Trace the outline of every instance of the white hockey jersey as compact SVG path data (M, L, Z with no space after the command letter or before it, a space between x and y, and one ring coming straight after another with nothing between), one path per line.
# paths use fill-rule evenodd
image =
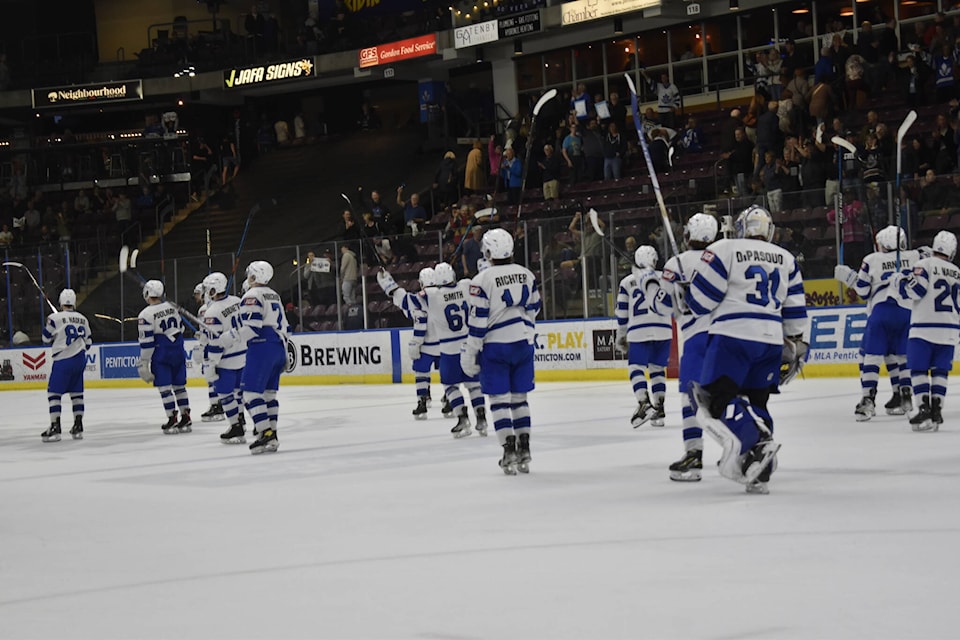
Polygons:
M470 312L468 341L478 352L484 343L497 343L508 344L524 341L532 345L535 338L535 320L541 308L541 300L536 279L533 273L521 265L515 264L491 265L474 277L470 286Z
M772 344L782 344L784 333L790 336L804 334L808 324L805 306L805 296L801 274L793 255L781 247L757 239L724 239L716 242L702 253L700 263L692 279L687 302L692 313L698 316L711 315L710 334L730 336L739 339Z
M857 294L867 302L867 310L868 314L876 304L891 300L906 308L910 308L910 304L889 287L890 278L896 271L896 253L879 251L867 255L862 262L854 288ZM920 258L918 251L914 250L900 251L900 271L910 270Z
M408 292L402 287L397 287L391 295L394 305L401 309L402 313L414 323L414 336L416 340L421 341L421 354L428 356L438 356L440 352L439 339L436 333L436 329L430 327L429 323L424 323L422 327L417 328L418 316L423 320L427 305L427 295L436 287L430 287L415 293Z
M646 269L634 269L634 273L622 279L619 287L615 312L618 323L618 334L626 334L628 342L641 342L671 340L672 336L672 326L670 317L659 314L652 307L659 289L657 273L651 268Z
M69 359L88 349L92 343L92 335L88 321L84 315L76 311L59 311L48 316L46 323L42 331L42 339L44 344L52 344L52 357L53 361Z
M148 359L152 356L154 349L167 349L176 348L183 349L182 322L179 312L171 303L165 301L148 306L141 311L138 317L139 343L141 350L141 358Z
M441 354L455 355L460 353L460 348L468 333L469 305L468 301L470 281L464 280L457 283L428 288L420 302L424 304L423 310L414 312L415 321L414 330L415 340L431 337L435 339Z
M653 304L654 310L662 314L672 312L676 318L685 340L709 330L710 324L710 315L699 316L690 311L686 303L686 286L700 264L703 250L687 250L676 256L671 257L665 264L660 280L660 289ZM685 277L688 282L681 282Z
M266 342L283 343L290 332L290 328L285 315L280 295L267 286L252 286L244 295L240 304L240 326L238 330L244 345L252 343L262 343Z
M245 366L246 344L241 342L234 342L224 348L218 339L224 331L235 329L239 330L241 325L240 308L240 298L228 294L222 300L213 300L201 307L202 313L202 334L206 341L207 346L205 354L212 365L225 369L236 370L241 369Z
M909 338L919 338L934 344L957 345L960 338L960 269L954 264L936 256L932 256L918 261L912 271L912 276L899 281L898 293L901 297L911 301L911 319Z

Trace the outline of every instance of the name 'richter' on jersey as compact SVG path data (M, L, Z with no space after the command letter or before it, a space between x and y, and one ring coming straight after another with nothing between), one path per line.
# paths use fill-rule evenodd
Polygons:
M216 362L218 367L229 369L240 369L244 367L246 350L246 345L241 341L235 341L225 348L217 344L217 340L223 332L239 328L241 324L240 309L241 300L235 296L229 295L220 300L214 300L205 305L202 328L208 340L208 352L212 360Z
M291 332L284 313L281 296L266 286L255 286L245 293L240 306L240 313L242 325L253 330L254 335L249 342L283 342L283 337Z
M535 335L535 320L541 305L539 290L533 273L521 265L515 264L492 265L474 277L470 286L471 317L469 335L487 342L508 344L523 341L533 344Z

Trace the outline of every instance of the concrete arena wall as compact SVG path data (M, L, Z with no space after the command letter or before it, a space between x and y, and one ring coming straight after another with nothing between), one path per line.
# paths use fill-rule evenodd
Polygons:
M412 335L411 329L384 329L380 330L295 334L293 340L284 381L289 384L378 384L412 382L413 377L407 345ZM625 359L614 350L616 323L613 319L538 322L536 377L538 381L603 380L628 380ZM858 350L866 320L865 308L858 306L849 307L811 308L810 352L804 376L856 376ZM92 388L142 387L136 371L140 350L135 342L94 345L87 354L86 385ZM50 350L40 347L0 349L0 390L45 389L51 366ZM191 359L197 341L186 341L189 384L203 386L202 375Z

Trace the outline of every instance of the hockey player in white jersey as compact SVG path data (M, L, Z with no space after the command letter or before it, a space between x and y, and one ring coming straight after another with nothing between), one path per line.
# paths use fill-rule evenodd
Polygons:
M439 369L440 353L439 343L434 331L430 326L414 327L414 338L408 346L408 351L413 363L417 404L412 413L415 419L421 420L426 419L431 398L430 389L430 373L432 369ZM397 284L387 269L381 269L377 274L378 283L385 293L409 320L415 322L415 312L422 312L425 306L426 293L437 285L435 269L431 267L424 267L419 273L420 292L408 292ZM445 397L442 412L445 416L452 415Z
M909 303L898 296L890 286L890 279L897 271L897 252L899 247L900 269L909 269L918 261L920 252L906 249L906 234L896 226L891 225L876 233L876 243L880 250L865 256L858 273L845 265L836 265L835 278L854 290L860 297L867 301L868 318L862 342L861 386L862 396L855 410L856 421L868 421L875 415L875 406L881 363L885 361L892 380L896 380L895 396L884 405L888 414L901 415L910 411L912 403L909 379L903 367L906 362L907 337L910 321Z
M953 362L955 348L960 338L960 270L953 262L957 248L957 238L952 232L940 231L935 237L932 244L933 256L917 261L912 270L897 273L894 282L898 295L912 302L907 350L907 365L912 379L914 399L917 405L908 420L914 431L936 431L943 422L942 413L947 387L947 378Z
M710 315L697 316L691 312L684 302L688 280L697 269L704 251L717 237L719 225L715 217L704 213L697 213L688 220L684 232L686 243L690 249L670 258L664 266L654 304L654 309L662 313L673 312L683 339L683 343L679 366L679 387L681 398L683 429L684 457L669 466L670 478L675 481L690 482L701 480L703 447L702 432L690 394L692 382L700 382L703 363L709 337Z
M221 346L219 338L226 331L239 329L241 323L240 310L240 298L227 294L228 280L223 273L215 272L208 275L203 282L204 292L209 301L205 306L202 322L202 332L208 345L205 378L217 393L217 404L221 406L229 426L220 436L222 442L230 444L245 444L245 429L242 421L243 411L238 405L238 396L246 355L246 345L240 341L233 342L227 347Z
M268 286L274 274L273 266L265 261L254 261L247 267L246 274L250 287L240 302L240 327L223 332L215 343L225 349L225 353L238 346L246 346L246 360L241 377L241 388L245 406L252 419L257 439L249 447L252 454L277 451L279 446L277 431L279 408L278 394L280 376L287 364L286 342L290 331L280 295Z
M618 323L617 341L616 345L619 351L627 354L630 379L638 406L630 421L635 429L649 421L655 426L663 426L665 417L664 404L666 389L666 369L669 359L672 336L672 326L669 316L661 315L652 308L659 286L659 277L655 269L659 257L653 246L643 245L635 250L633 272L620 281L615 312ZM651 396L648 392L647 375L649 371Z
M440 351L439 361L440 379L446 397L450 402L451 409L458 419L457 423L451 430L455 437L460 438L472 434L472 428L464 398L460 388L461 383L466 389L475 413L477 431L482 436L488 435L483 393L477 377L464 375L460 362L461 347L467 338L469 307L468 301L470 280L457 282L454 270L448 263L439 263L435 268L436 286L427 290L421 300L422 310L414 311L415 327L414 343L416 347L426 334L436 336Z
M777 391L785 336L791 341L791 351L799 357L805 356L806 346L802 340L807 324L803 283L798 265L790 252L771 243L774 229L770 214L759 206L750 206L737 219L738 238L719 240L704 251L690 286L686 304L695 316L710 316L709 335L700 383L692 383L700 421L724 447L719 467L722 476L747 485L747 492L765 493L779 445L773 441L773 418L766 407L770 394Z
M201 373L206 380L208 367L207 348L207 335L200 326L196 336L199 344L192 350L192 360L195 366L200 368ZM203 422L224 420L224 412L213 384L207 384L208 391L209 409L200 415ZM194 299L198 305L197 316L202 324L209 299L204 287L204 281L196 285L194 291Z
M491 229L484 234L481 241L482 253L492 265L475 277L470 287L470 305L469 334L461 353L461 367L467 376L479 375L483 393L489 397L492 421L503 451L500 466L506 475L529 472L531 419L527 395L534 387L535 320L542 304L535 276L525 267L513 263L514 242L510 233L502 229Z
M83 373L86 365L86 352L92 344L92 336L88 321L84 315L76 311L76 293L71 289L64 289L59 296L60 311L49 315L42 331L43 344L52 345L52 367L47 390L51 426L41 434L42 442L61 441L61 399L64 394L70 394L74 422L69 434L76 440L83 439L84 391Z
M165 434L188 433L192 431L189 402L186 390L186 358L184 349L182 320L176 306L163 300L164 288L162 281L150 280L143 285L143 296L148 305L138 316L140 359L137 372L146 383L152 383L159 391L168 420L161 428Z

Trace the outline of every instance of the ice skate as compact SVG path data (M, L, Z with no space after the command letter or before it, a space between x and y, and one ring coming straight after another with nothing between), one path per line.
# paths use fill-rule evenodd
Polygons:
M868 421L876 415L874 398L875 396L875 391L872 391L870 396L863 396L861 400L857 405L855 409L855 415L856 421L861 422Z
M913 411L912 390L910 387L900 387L900 396L902 411L902 415L908 415Z
M453 410L447 397L444 395L442 405L441 412L443 416L449 418L454 417Z
M192 433L192 422L190 413L190 409L184 409L182 413L179 421L176 426L179 433Z
M939 426L943 423L942 410L942 399L938 397L932 397L931 413L932 431L939 431Z
M781 445L770 439L760 441L749 450L743 457L742 468L743 480L745 484L751 485L758 481L764 483L768 482L771 472L774 458Z
M746 485L746 493L751 494L769 495L769 490L766 482L755 481L755 482Z
M61 430L60 419L56 418L51 422L51 426L41 434L42 442L57 442L61 440Z
M517 475L517 464L518 460L516 448L516 436L507 436L506 441L503 445L503 455L499 463L504 474L509 475Z
M82 416L77 415L79 416L75 416L74 423L70 431L71 437L75 440L83 440L83 427Z
M486 438L488 426L486 419L485 407L477 407L475 410L476 422L475 427L479 436Z
M893 394L891 398L884 406L887 415L904 415L902 399L900 392L896 390Z
M679 482L696 482L701 480L702 476L702 450L695 449L687 452L681 460L673 463L669 466L670 475L670 479Z
M468 416L468 412L466 407L462 407L459 415L457 424L451 429L451 432L455 438L462 438L468 436L472 433L472 428Z
M249 446L251 454L255 455L267 452L277 452L279 445L276 430L271 428L267 428L254 443Z
M649 399L646 399L639 403L638 407L631 419L631 423L634 428L637 428L649 421L657 415L657 410L655 406L650 403Z
M930 431L934 428L932 409L928 398L924 397L914 415L910 417L909 422L913 431L919 432Z
M175 411L169 415L168 420L161 428L164 434L176 434L180 433L178 427L178 423L177 412Z
M207 411L201 414L202 422L220 421L225 419L225 415L221 403L218 402L211 405Z
M517 470L521 473L529 473L529 464L532 458L531 455L529 441L530 435L525 433L519 435L519 440L517 448Z
M232 425L224 432L220 436L221 442L225 444L246 444L244 427L239 424L239 422Z
M651 419L651 425L655 427L663 427L665 424L665 418L664 401L661 399L655 406L654 404L655 413Z
M427 418L428 404L428 400L426 396L420 396L418 399L418 405L412 412L413 417L418 420L424 420Z

